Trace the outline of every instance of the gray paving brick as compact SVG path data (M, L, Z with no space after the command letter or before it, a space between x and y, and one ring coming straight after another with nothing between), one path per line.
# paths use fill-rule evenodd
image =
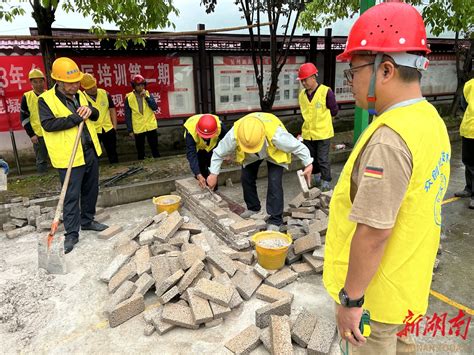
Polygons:
M168 277L160 283L158 284L157 282L156 286L156 290L155 292L158 297L160 297L161 296L178 282L184 274L184 271L180 269Z
M163 305L167 303L179 294L178 288L175 286L171 288L157 299Z
M294 242L294 250L295 254L301 254L309 252L321 246L321 241L320 236L318 232L311 232L311 233L305 236L298 239Z
M110 327L112 328L116 327L121 324L144 311L145 307L144 300L143 296L140 294L136 294L119 304L111 311L108 317Z
M174 328L177 327L173 324L167 323L162 320L162 315L164 307L159 307L156 312L152 315L151 320L152 324L154 325L155 329L159 335L162 335Z
M166 244L168 241L181 226L184 222L183 218L178 211L175 211L169 215L163 222L161 222L155 234L155 239Z
M206 257L207 261L214 265L218 270L222 272L226 272L231 277L235 274L236 270L235 264L231 258L223 253L215 250L211 250L207 252Z
M307 276L315 273L315 271L312 266L305 262L300 262L302 263L295 263L290 266L290 268L300 276Z
M190 245L188 249L186 251L182 252L179 258L181 264L183 269L186 270L190 268L195 262L197 260L202 261L205 259L206 255L205 253L199 246L195 245Z
M241 354L246 355L257 348L260 344L260 336L261 330L254 325L250 325L250 326L246 328L236 336L231 339L225 343L225 347L229 350L235 354Z
M113 293L119 288L122 283L128 280L129 280L137 274L136 264L132 261L122 267L110 280L108 286L108 291L109 293Z
M253 272L246 274L238 270L232 279L232 283L234 284L238 291L241 297L245 300L249 300L263 281L260 276Z
M223 306L210 301L209 300L210 307L211 307L214 319L223 318L227 316L231 312L231 308L229 307Z
M192 289L189 289L187 293L188 293L188 301L190 306L194 321L197 324L205 323L210 321L214 318L212 310L208 300L205 299L198 296L193 293Z
M290 323L288 317L277 316L272 314L270 317L270 323L272 346L272 354L277 355L284 355L293 354L293 348L291 338Z
M118 254L112 261L104 271L100 274L99 279L104 282L108 283L111 279L120 269L123 265L129 261L130 257L130 255L128 255Z
M276 288L265 284L262 284L258 289L256 292L256 297L259 299L272 303L280 300L286 298L290 298L290 300L293 300L293 294Z
M317 317L316 314L310 313L305 307L299 314L291 330L291 335L293 340L299 345L304 348L307 347L313 333L313 331L317 321Z
M280 270L266 279L265 283L269 285L277 288L281 288L293 282L297 279L298 275L298 274L293 271L289 268L288 267L284 267L284 268Z
M303 257L304 261L308 263L315 271L315 272L319 273L323 271L324 262L320 260L317 259L310 254L309 253L307 254L303 254Z
M136 266L137 273L140 277L143 273L151 272L150 257L150 252L149 247L150 246L146 245L141 247L137 250L135 254L134 259Z
M330 349L336 333L336 324L332 321L319 317L317 321L312 334L310 340L308 344L307 351L308 355L324 355L329 353Z
M129 281L125 281L109 299L104 310L104 314L107 315L120 303L125 300L129 298L135 291L137 287L136 286L133 282Z
M190 307L174 303L169 303L164 306L162 313L162 321L171 324L186 328L193 329L198 329L199 325L195 324Z
M178 289L181 295L189 286L190 286L194 279L196 279L201 272L204 268L204 264L199 260L196 260L193 265L189 268L181 279L178 284Z
M280 316L287 315L289 316L291 313L291 299L285 298L270 304L256 310L256 323L255 321L256 326L262 329L270 325L270 315L276 315Z
M145 295L148 290L154 285L155 281L148 273L143 273L135 283L136 287L136 291L135 292L140 294Z
M228 307L232 298L234 291L232 287L220 284L217 282L204 279L199 280L194 289L195 294L208 300L218 304L225 307Z

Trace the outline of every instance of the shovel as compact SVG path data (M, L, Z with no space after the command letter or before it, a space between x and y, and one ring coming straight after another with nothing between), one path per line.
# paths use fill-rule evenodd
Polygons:
M38 242L38 262L39 268L45 269L48 273L55 274L63 274L67 273L66 263L64 255L64 237L62 234L60 237L54 238L56 232L58 228L60 217L63 207L66 193L70 178L72 167L80 140L84 124L83 120L79 126L66 174L59 198L58 204L56 210L49 234L45 237L39 237Z

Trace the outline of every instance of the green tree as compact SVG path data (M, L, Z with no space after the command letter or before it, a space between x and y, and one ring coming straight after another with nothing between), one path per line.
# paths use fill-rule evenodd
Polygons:
M262 42L261 27L257 27L256 32L254 28L248 28L250 39L251 53L259 94L261 110L268 113L272 108L278 86L278 78L281 71L286 62L288 56L289 50L300 15L304 8L304 0L234 0L234 3L242 13L247 25L250 25L262 23L263 18L268 21L268 29L270 36L269 44ZM269 85L267 89L264 86L264 81L263 58L269 55L271 65ZM218 1L216 0L201 0L201 5L204 5L207 13L213 12ZM282 28L284 34L279 39L277 36L278 28Z
M56 10L60 4L66 12L79 14L85 17L90 15L95 25L90 28L90 32L107 38L107 34L102 26L107 22L114 23L119 29L118 37L115 43L117 48L126 47L128 40L144 45L145 40L137 35L145 34L151 30L174 25L169 19L170 13L179 14L178 10L174 7L171 0L51 0L27 0L32 8L31 15L36 22L39 36L52 36L52 24L54 23ZM55 56L53 39L40 39L40 48L49 79L50 69ZM0 18L10 22L17 17L25 15L26 11L22 7L10 5L7 9L0 3Z
M474 46L474 7L471 0L430 0L426 5L426 1L414 0L405 2L415 5L425 5L422 10L422 15L426 24L433 34L437 36L445 31L451 31L455 32L456 67L457 73L457 87L456 94L452 103L450 113L454 116L456 112L462 92L463 86L471 74L472 68L472 61ZM313 0L306 5L305 11L302 13L300 23L303 28L316 31L326 26L331 26L331 24L338 20L352 17L359 12L360 0L343 0L335 2L328 2L321 0Z

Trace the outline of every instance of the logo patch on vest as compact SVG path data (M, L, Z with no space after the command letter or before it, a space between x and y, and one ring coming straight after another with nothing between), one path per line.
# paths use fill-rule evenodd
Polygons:
M364 171L364 176L369 177L380 179L382 179L383 175L383 168L378 167L366 166L365 170Z

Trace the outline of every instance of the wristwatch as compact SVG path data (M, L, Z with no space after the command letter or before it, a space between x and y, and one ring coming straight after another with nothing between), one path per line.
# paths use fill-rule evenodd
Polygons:
M351 300L344 289L345 288L342 288L339 293L339 299L342 306L351 308L356 307L361 307L364 303L364 295L360 298L355 300Z

